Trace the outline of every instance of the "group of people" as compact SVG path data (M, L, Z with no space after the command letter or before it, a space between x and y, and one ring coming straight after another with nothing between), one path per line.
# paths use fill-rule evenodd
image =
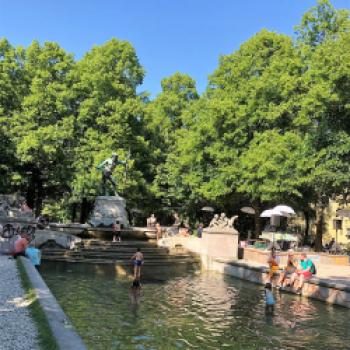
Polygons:
M280 257L276 253L275 249L272 247L268 260L269 270L265 286L266 306L266 310L272 313L275 302L272 292L274 274L281 270L276 286L277 289L282 289L286 287L294 287L294 285L297 281L296 287L296 294L301 294L303 286L305 281L309 280L312 276L316 274L316 268L312 260L308 258L306 253L302 252L299 259L295 258L293 250L288 252L286 264L282 270L280 267Z
M177 235L187 237L194 234L193 230L187 221L185 222L181 228L181 221L178 213L173 213L174 221L172 226L166 230L163 229L154 214L147 218L147 227L156 228L157 240L158 240L166 234L171 235ZM197 237L201 238L204 226L202 223L199 223L197 227Z
M10 253L12 258L17 259L18 256L24 256L28 258L37 269L40 265L41 255L40 250L34 247L29 246L30 241L30 237L25 230L21 230L19 236L14 243L14 246L12 252Z

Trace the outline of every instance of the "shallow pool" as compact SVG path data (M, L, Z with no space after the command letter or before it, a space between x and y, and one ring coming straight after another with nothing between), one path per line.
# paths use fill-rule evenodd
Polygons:
M334 306L284 293L275 293L277 303L273 317L265 315L263 287L258 285L213 273L203 273L183 267L171 269L150 267L143 270L143 285L140 293L131 291L129 277L122 268L116 269L110 265L69 264L65 263L45 263L42 267L42 275L89 349L141 349L260 349L350 349L350 310Z

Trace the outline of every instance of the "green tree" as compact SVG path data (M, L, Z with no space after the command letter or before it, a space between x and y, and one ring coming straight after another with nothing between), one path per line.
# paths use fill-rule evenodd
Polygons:
M13 48L5 38L0 41L0 140L1 138L0 147L1 158L0 161L0 193L8 193L15 189L16 181L19 177L18 170L18 162L15 153L15 145L11 135L11 120L14 113L20 109L21 103L26 90L26 81L23 68L24 52L22 48Z
M198 198L215 203L217 207L221 207L239 194L250 201L257 210L257 217L262 207L264 198L250 197L248 192L237 191L242 175L240 171L243 158L241 156L259 134L272 129L282 134L295 128L293 122L298 113L301 90L300 85L300 76L303 68L298 53L289 37L264 30L245 43L234 53L221 58L219 66L210 78L208 88L203 97L183 113L188 127L179 130L176 144L168 158L166 165L170 184L168 192L181 194L189 200Z
M152 154L152 170L154 175L153 192L158 198L161 198L163 203L171 207L177 206L181 203L182 208L188 208L184 202L192 194L187 190L177 184L182 179L178 176L178 172L181 168L177 162L182 160L177 158L175 146L185 135L186 139L190 141L191 135L189 130L193 120L186 115L187 111L195 104L199 96L196 89L195 82L192 78L187 75L177 72L171 76L162 80L161 84L162 88L162 92L151 102L146 106L145 120L148 138L152 141L150 145Z
M147 174L148 144L145 140L144 133L143 111L144 107L143 96L137 96L136 87L142 83L144 71L139 62L134 49L128 42L113 39L100 46L96 46L77 63L75 71L76 81L73 89L77 96L78 109L75 130L75 138L77 142L74 160L74 178L72 182L73 195L76 201L83 202L83 207L96 196L100 194L101 174L97 171L96 166L113 152L118 153L121 159L127 160L127 174L121 165L117 167L115 175L118 179L118 191L122 193L128 193L129 206L140 201L143 195L147 195L146 183L145 178ZM82 220L86 219L86 211L84 207Z
M348 167L350 151L348 141L350 131L349 118L349 99L350 73L348 65L350 55L349 18L349 11L335 10L328 1L320 1L318 5L305 14L299 27L298 47L302 58L304 67L301 82L304 92L300 100L300 110L296 120L296 124L305 126L304 132L308 135L310 151L309 158L315 161L314 171L310 173L309 183L305 188L309 203L314 203L316 210L316 250L322 250L322 237L324 225L324 210L327 204L327 199L333 193L343 192L344 188L349 187Z
M307 45L309 49L317 46L321 44L326 40L334 40L342 33L349 33L350 29L349 16L349 11L345 10L337 10L334 8L329 0L318 0L317 5L313 7L303 15L300 25L295 27L298 40L302 45Z
M20 108L16 110L11 121L11 135L16 147L16 155L21 164L23 171L30 176L27 185L27 199L30 205L35 206L37 214L41 210L43 198L48 195L54 198L68 190L68 183L71 172L70 164L71 152L70 144L73 140L74 117L73 112L71 87L72 83L69 74L74 63L73 58L55 43L47 42L41 47L35 40L26 51L24 63L24 72L27 83L27 93L22 100Z

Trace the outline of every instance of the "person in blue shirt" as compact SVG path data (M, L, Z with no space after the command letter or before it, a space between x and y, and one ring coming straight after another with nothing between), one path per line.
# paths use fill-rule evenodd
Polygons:
M297 294L301 294L304 282L309 279L314 275L312 274L316 274L316 270L315 266L312 261L308 258L307 257L306 253L302 253L301 256L300 264L300 268L295 271L291 277L290 284L292 287L294 283L297 278L299 283L298 282L297 291L296 289Z
M25 251L25 255L31 262L36 268L39 268L41 261L41 253L39 249L32 247L27 247Z
M264 292L265 294L265 300L266 304L265 309L266 314L273 314L274 309L275 301L272 291L272 284L270 283L266 283Z

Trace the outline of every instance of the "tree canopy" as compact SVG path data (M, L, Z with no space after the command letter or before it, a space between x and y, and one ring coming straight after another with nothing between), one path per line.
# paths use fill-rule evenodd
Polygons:
M26 48L12 46L5 38L0 41L0 151L0 192L18 191L26 195L28 201L39 213L43 208L56 218L75 219L76 206L88 212L88 205L100 191L100 174L95 167L115 151L127 166L117 166L118 191L126 197L129 207L152 211L161 207L178 208L182 214L195 219L200 207L208 203L220 209L233 212L242 204L253 206L258 213L272 203L285 202L305 211L316 210L319 243L322 238L322 220L325 197L349 188L350 132L350 29L349 11L335 9L328 0L321 0L302 17L293 37L266 30L261 31L243 43L235 52L220 57L218 66L209 77L207 89L202 95L198 94L195 81L186 74L177 72L161 81L162 92L152 100L144 93L137 92L146 74L130 42L114 39L94 47L78 61L54 42L39 43L35 41Z

